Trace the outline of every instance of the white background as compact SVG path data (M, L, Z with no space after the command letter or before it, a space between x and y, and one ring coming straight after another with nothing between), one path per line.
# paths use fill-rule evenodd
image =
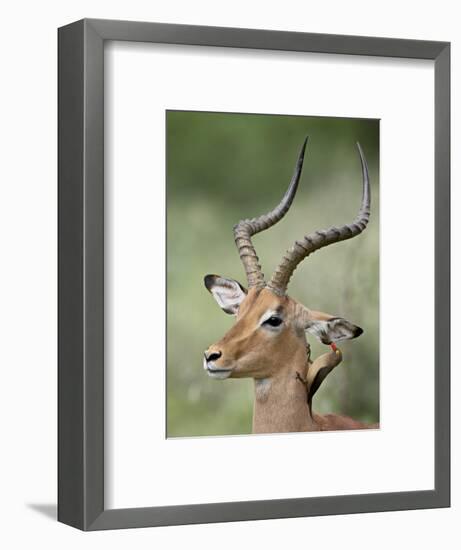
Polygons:
M106 506L115 508L413 490L433 489L433 299L420 300L433 293L433 220L433 104L433 62L425 61L391 60L281 52L277 53L229 49L128 44L112 42L106 52L106 191L107 254L106 369L107 484ZM186 108L197 110L348 116L380 119L380 199L381 203L380 290L380 430L350 432L214 438L165 439L165 377L164 256L165 109ZM426 319L424 349L415 361L414 350L405 337L395 339L396 310L410 311L412 319ZM301 476L292 459L303 455L311 472L328 471L328 476ZM410 252L404 234L412 234L415 227L425 227L425 238L413 241ZM410 427L400 419L407 414L409 402L419 422ZM296 74L296 86L287 93L286 84ZM407 398L418 375L418 391ZM401 368L396 382L396 357ZM411 208L417 196L418 209ZM352 142L351 154L358 156ZM389 89L387 82L399 83Z
M336 33L401 37L452 41L452 96L460 97L461 75L459 21L455 2L441 1L437 3L391 1L373 4L363 1L313 3L269 0L263 3L234 0L231 5L214 2L141 2L83 0L59 4L44 0L39 3L15 3L3 8L2 51L2 155L0 182L2 192L0 216L3 264L1 274L1 357L2 377L0 405L2 422L1 483L1 541L5 547L92 548L172 548L181 546L207 548L263 545L267 548L278 548L283 545L386 549L390 546L421 548L456 548L459 544L459 525L461 514L459 462L461 449L459 392L461 379L456 367L456 347L453 353L453 502L451 509L271 521L84 534L51 521L56 490L56 27L84 16ZM456 184L460 174L459 102L453 102L453 212L461 209L461 196ZM453 221L454 239L453 280L460 280L461 259L457 243L461 228L459 217ZM459 318L453 315L453 341L461 328ZM424 342L414 338L415 353L424 349ZM460 300L459 288L453 290L455 312ZM413 426L419 420L410 413L404 421Z

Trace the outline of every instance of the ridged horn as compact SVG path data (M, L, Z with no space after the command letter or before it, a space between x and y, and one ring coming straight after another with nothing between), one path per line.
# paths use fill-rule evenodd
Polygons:
M278 205L271 211L256 218L242 220L233 227L235 242L243 265L246 273L249 288L253 287L257 287L261 288L265 286L264 278L257 254L251 239L252 236L271 227L281 220L290 208L296 193L301 175L305 151L307 145L308 137L306 137L299 154L294 173L287 191Z
M357 141L357 146L361 162L363 186L361 207L357 216L352 224L346 225L339 227L331 227L325 230L319 230L305 236L302 240L298 241L288 250L272 276L270 281L267 286L271 290L278 295L282 295L286 293L287 287L291 277L297 266L308 256L317 250L326 246L345 240L352 238L360 234L366 227L368 223L370 214L370 187L367 163L362 148Z

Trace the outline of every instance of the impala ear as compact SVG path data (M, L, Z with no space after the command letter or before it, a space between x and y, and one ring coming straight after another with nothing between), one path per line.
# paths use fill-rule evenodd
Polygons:
M320 312L310 310L306 310L305 325L305 330L313 335L323 343L328 345L332 343L355 338L359 336L363 333L363 329L351 323L344 318L336 317Z
M247 293L247 290L238 282L232 279L223 278L217 275L206 275L204 279L204 283L206 287L213 296L220 307L228 314L236 315L240 305Z

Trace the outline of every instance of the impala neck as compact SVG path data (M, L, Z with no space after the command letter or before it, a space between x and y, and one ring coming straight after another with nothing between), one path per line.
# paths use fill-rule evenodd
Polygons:
M294 358L290 365L279 369L275 375L262 379L255 379L255 396L253 418L253 433L272 433L316 431L318 429L312 417L307 403L306 388L302 382L297 378L297 371L302 378L306 380L307 368L307 358L305 352Z

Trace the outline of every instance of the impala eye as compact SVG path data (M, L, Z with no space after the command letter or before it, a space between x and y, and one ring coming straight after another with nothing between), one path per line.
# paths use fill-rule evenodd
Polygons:
M264 321L263 325L268 325L272 327L277 327L281 325L283 321L282 320L280 317L273 316Z

